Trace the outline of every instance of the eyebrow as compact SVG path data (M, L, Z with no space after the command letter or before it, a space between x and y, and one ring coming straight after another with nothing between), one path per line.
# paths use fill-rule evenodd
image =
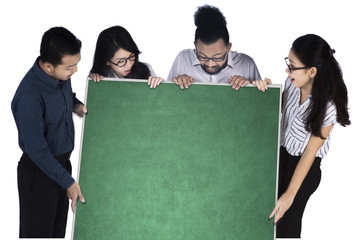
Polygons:
M77 64L70 65L65 68L70 68L75 66L79 63L75 63Z
M127 59L128 58L132 56L132 55L136 56L134 55L136 54L132 53L127 57L117 58L115 60Z

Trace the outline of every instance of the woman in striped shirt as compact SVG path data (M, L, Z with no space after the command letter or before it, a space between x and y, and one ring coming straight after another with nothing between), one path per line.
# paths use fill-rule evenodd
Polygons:
M348 101L347 94L347 89L343 80L340 67L333 55L335 52L324 39L316 35L310 34L298 38L294 42L286 60L288 77L285 83L283 95L283 102L281 130L281 140L278 191L278 201L269 218L275 217L274 221L277 226L277 238L300 238L301 230L301 221L306 204L309 198L319 185L321 176L320 164L321 160L328 153L330 137L333 126L337 123L343 126L350 124L347 106Z

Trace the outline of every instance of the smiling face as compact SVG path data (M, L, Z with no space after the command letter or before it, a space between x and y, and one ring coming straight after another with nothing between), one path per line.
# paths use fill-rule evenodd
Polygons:
M296 88L301 88L306 89L311 91L312 86L314 81L314 78L316 74L316 67L304 68L305 66L296 56L292 50L289 51L288 59L288 63L289 67L285 69L288 74L288 77ZM301 69L296 69L299 68Z
M135 59L135 54L126 50L122 48L121 48L116 51L114 55L111 59L106 65L110 65L112 69L116 74L119 78L123 78L127 76L130 73L134 63Z
M195 43L196 53L197 51L197 56L204 71L208 73L209 74L215 74L220 72L226 65L228 54L231 48L231 43L227 46L224 41L223 39L219 39L219 40L212 44L207 45L203 43L199 38Z
M52 64L48 62L42 63L40 60L39 64L43 71L51 77L58 81L60 80L64 81L69 79L73 74L77 72L78 68L77 67L78 62L81 60L81 55L80 53L73 55L65 55L62 59L62 63L55 66Z

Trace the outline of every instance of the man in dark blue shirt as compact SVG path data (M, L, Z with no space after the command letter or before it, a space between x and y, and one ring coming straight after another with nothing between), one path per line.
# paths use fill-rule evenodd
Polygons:
M12 112L18 129L19 145L23 153L18 165L18 184L20 208L20 237L30 238L35 237L44 237L49 238L65 236L68 209L70 198L73 212L78 196L82 202L86 201L83 197L79 186L71 176L71 164L69 159L74 146L74 128L72 116L72 111L82 117L86 112L86 107L75 96L72 90L70 77L77 71L77 65L80 60L81 41L65 28L61 27L55 27L44 33L41 44L40 55L36 60L33 66L22 80L11 103Z

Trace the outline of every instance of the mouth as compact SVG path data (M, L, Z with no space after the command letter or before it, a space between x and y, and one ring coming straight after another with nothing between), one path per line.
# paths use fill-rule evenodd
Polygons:
M292 83L296 80L292 78L292 79L289 80L291 81Z
M206 69L210 72L214 72L217 71L217 67L209 67L207 65Z

